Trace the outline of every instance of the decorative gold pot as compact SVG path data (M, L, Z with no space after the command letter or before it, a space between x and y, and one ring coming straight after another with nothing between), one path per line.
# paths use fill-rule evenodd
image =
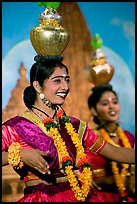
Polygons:
M36 27L31 30L30 34L30 38L32 45L37 53L41 56L49 55L53 56L57 55L61 55L68 44L70 39L70 35L67 29L63 28L60 23L61 21L61 17L55 13L48 9L46 9L45 12L42 13L39 18L40 20L39 26Z
M89 81L91 82L95 85L104 84L110 83L109 82L111 79L114 73L114 67L113 69L112 65L110 65L107 63L103 64L105 65L101 65L99 64L93 67L92 66L90 70Z
M105 56L101 51L102 50L98 49L96 50L95 51L94 56L91 61L90 72L88 78L89 82L93 83L95 85L105 84L109 83L109 82L114 74L114 70L113 66L108 63Z

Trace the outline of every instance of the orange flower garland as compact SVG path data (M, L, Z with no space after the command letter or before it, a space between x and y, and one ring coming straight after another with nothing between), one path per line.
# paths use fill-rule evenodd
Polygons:
M8 161L11 166L15 169L19 169L23 167L24 165L25 164L21 161L21 157L20 153L22 149L21 145L17 142L13 142L13 144L12 142L8 149Z
M86 198L89 192L90 188L92 184L92 175L91 166L88 162L88 160L85 153L84 154L84 149L78 137L78 135L72 125L70 119L66 116L64 116L64 112L61 110L59 110L56 114L56 115L60 121L60 122L64 123L68 133L71 137L74 144L75 144L77 151L76 165L79 167L82 167L83 170L79 177L77 179L73 170L73 161L71 157L70 157L66 147L65 142L63 142L63 140L57 128L54 123L51 122L51 119L46 120L46 124L45 122L44 124L47 129L48 133L54 140L55 145L58 151L59 156L60 160L60 164L61 164L63 169L66 174L71 187L74 193L74 194L78 201L85 201ZM80 187L78 180L83 182L82 183L82 186ZM49 123L50 121L50 125Z
M117 186L120 194L121 196L125 196L125 191L126 189L125 184L125 180L128 167L129 169L129 164L122 164L122 168L121 173L119 173L119 169L117 165L117 162L111 162L112 166L112 169L116 183ZM124 147L131 148L131 145L122 129L118 125L117 132L118 136L120 140L121 140L124 146ZM103 128L99 130L99 134L107 141L111 144L118 147L119 145L113 142L110 137L108 133Z

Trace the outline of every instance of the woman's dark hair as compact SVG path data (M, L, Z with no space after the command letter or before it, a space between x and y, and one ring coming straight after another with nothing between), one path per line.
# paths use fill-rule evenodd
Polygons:
M39 85L42 87L44 83L44 81L50 77L54 72L57 66L58 67L64 67L68 74L68 68L62 63L63 57L61 56L42 56L42 57L37 55L34 59L36 61L32 66L30 70L30 86L26 87L24 91L24 95L23 99L25 104L27 108L31 109L35 102L36 98L36 91L34 87L33 88L33 83L34 81L38 81Z
M102 85L98 85L92 88L92 93L88 98L88 105L89 109L94 108L96 111L96 105L99 101L103 94L104 93L108 91L112 92L117 98L117 93L113 90L112 85L108 84L100 84ZM97 116L94 116L93 119L96 124L100 124L100 121L99 121Z

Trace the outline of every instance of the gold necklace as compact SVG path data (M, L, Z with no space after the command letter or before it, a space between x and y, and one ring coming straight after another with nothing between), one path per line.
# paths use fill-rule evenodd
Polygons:
M111 138L112 137L116 137L117 135L116 129L112 131L110 131L106 128L104 126L104 128ZM116 126L116 128L117 128L117 127Z
M33 109L31 109L33 112L35 114L34 110L33 109L37 110L38 111L37 114L38 114L37 116L39 117L40 116L41 117L43 113L43 115L46 115L47 117L50 117L45 111L41 110L41 109L33 105L32 107ZM56 106L56 109L54 109L55 111L52 117L53 120L55 116L58 109L58 107ZM38 116L38 115L40 115ZM40 114L41 113L41 114Z
M59 128L59 120L58 122L57 118L55 118L57 111L59 108L57 105L56 108L54 108L55 111L52 117L51 117L44 111L33 105L32 108L34 108L30 110L41 120L43 119L41 118L45 115L48 117L46 118L52 118L52 119L56 124ZM36 112L33 110L34 109L38 112ZM43 118L44 120L45 118L46 117Z
M121 196L124 196L125 194L126 187L125 186L125 182L127 170L129 168L129 164L122 164L122 168L120 173L119 174L119 169L117 164L118 163L113 161L114 162L111 162L112 165L112 169L114 176L117 187ZM118 126L117 129L117 134L120 140L121 140L124 147L131 148L131 145L123 130L122 130L120 126ZM108 133L107 133L105 129L101 128L99 131L100 136L102 136L106 141L115 146L119 147L121 145L119 145L114 142L113 141L110 137Z

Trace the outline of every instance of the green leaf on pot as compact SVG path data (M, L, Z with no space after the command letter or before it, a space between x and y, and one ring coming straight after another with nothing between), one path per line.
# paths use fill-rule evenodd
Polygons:
M37 2L39 6L43 6L47 8L51 8L56 9L60 6L61 3L59 2Z

